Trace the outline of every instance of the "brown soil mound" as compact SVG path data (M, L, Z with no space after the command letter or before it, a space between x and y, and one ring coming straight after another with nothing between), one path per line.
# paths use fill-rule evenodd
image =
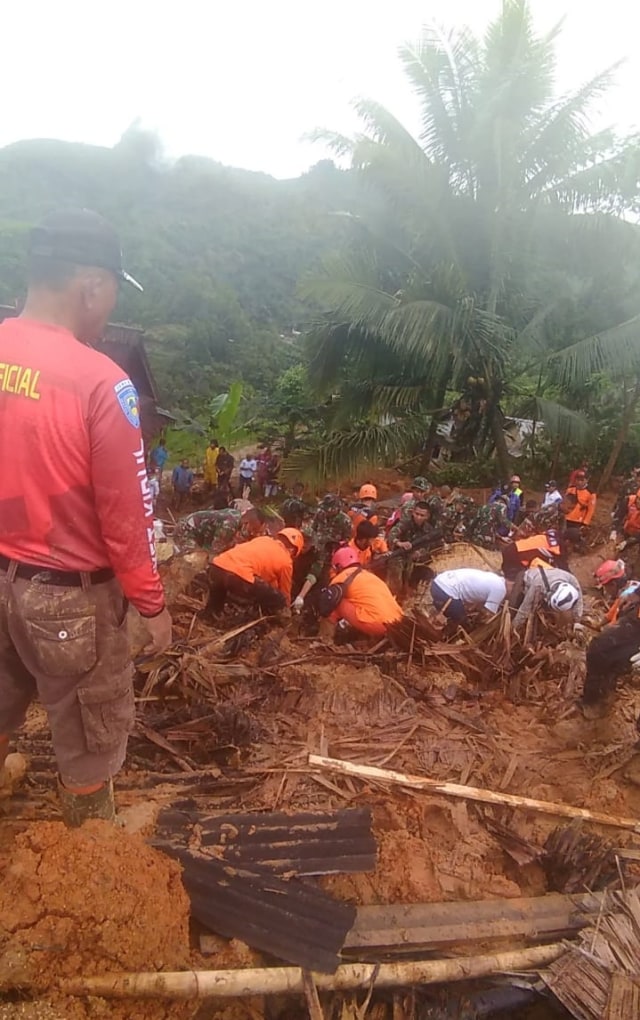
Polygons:
M78 830L67 830L60 822L35 823L17 837L11 855L0 861L0 990L21 984L42 991L54 988L58 978L126 970L178 969L188 965L188 932L189 902L181 882L179 865L146 845L105 822L91 821ZM142 1015L166 1015L148 1012Z

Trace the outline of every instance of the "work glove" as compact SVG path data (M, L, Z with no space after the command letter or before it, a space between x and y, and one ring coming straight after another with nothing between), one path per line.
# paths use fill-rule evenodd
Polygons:
M617 532L614 528L610 533L609 538L610 541L616 543L617 541Z
M304 598L301 596L297 596L292 605L293 611L297 613L301 612L304 606Z
M633 655L630 659L630 664L634 673L640 672L640 651Z

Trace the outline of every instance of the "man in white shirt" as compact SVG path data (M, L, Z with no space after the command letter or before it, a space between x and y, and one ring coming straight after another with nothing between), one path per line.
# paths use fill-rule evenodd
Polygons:
M562 502L563 497L557 486L557 482L554 480L549 480L545 485L545 493L542 504L542 508L556 505Z
M522 629L531 615L544 603L553 610L562 614L570 623L577 623L583 615L583 597L579 580L571 573L559 568L537 565L531 567L524 572L523 579L524 597L515 616L513 623L516 630Z
M240 495L243 500L249 500L251 493L253 480L257 470L257 461L253 455L247 455L241 461L239 467Z
M460 568L442 572L435 577L431 584L431 594L434 606L445 618L463 626L468 626L467 611L471 609L480 609L491 615L495 614L506 597L506 582L500 575L484 570L469 568Z

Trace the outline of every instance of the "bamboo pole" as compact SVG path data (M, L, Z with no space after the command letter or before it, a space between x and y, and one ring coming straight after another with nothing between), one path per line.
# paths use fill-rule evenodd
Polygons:
M59 982L57 989L65 995L94 995L106 998L205 999L291 993L304 994L304 978L302 969L291 967L275 967L238 970L130 973L68 979ZM333 975L313 973L312 978L317 989L332 991L361 988L405 986L460 981L500 973L540 969L556 960L566 949L560 942L550 945L508 952L463 958L379 964L354 963L339 966Z
M636 819L613 815L561 803L543 801L518 795L492 791L488 789L438 781L424 777L354 763L347 761L311 754L308 760L310 765L326 770L377 782L417 789L452 797L492 804L498 804L561 817L578 818L597 824L631 830L640 834L640 822Z

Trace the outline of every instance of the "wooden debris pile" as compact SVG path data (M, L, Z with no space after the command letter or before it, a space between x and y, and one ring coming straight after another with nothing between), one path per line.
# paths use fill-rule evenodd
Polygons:
M640 1015L640 894L635 890L627 893L614 893L604 905L594 925L580 932L578 943L570 946L565 954L550 966L542 975L548 987L576 1020L629 1020Z

